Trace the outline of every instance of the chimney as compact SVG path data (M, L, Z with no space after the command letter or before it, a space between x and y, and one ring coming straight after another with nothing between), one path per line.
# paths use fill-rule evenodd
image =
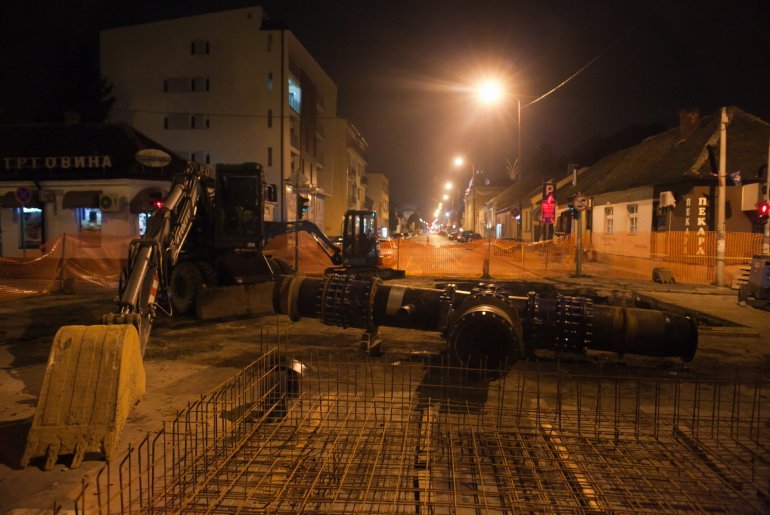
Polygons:
M76 111L65 111L63 114L63 124L68 125L79 124L81 121L81 117L80 112Z
M698 127L700 119L700 114L698 108L684 108L679 110L679 128L681 138L688 138Z

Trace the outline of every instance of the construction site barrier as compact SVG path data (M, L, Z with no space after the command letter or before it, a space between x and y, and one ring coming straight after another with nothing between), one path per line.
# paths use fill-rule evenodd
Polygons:
M562 235L546 241L528 242L489 238L460 243L433 235L406 239L380 240L380 267L405 270L407 276L524 280L572 275L577 272L577 242L574 235ZM595 277L634 280L652 280L654 268L667 268L678 283L714 285L717 279L716 232L648 232L641 233L584 234L581 250L581 274ZM99 242L68 235L47 242L37 255L24 258L0 258L0 302L28 296L68 290L76 280L107 289L117 289L120 273L125 265L131 237L102 237ZM280 235L272 240L264 251L271 257L281 259L303 274L319 275L333 265L320 244L308 233ZM753 255L760 253L762 235L757 233L727 233L725 241L725 284L731 284L740 267L749 264Z

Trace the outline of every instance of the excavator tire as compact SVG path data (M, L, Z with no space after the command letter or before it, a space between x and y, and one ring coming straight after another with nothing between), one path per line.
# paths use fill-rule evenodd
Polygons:
M171 302L175 312L181 314L185 314L189 312L193 309L199 291L204 283L204 279L200 269L194 262L185 261L177 263L172 272L169 286Z
M128 324L79 326L62 326L55 335L49 356L41 392L20 465L25 468L33 457L45 457L44 469L49 470L57 463L59 455L73 454L70 468L78 467L87 453L102 453L107 460L114 455L122 431L131 409L145 393L145 373L142 361L141 346L136 328Z
M202 278L206 287L216 287L218 282L217 279L217 274L216 270L212 264L208 262L204 261L197 261L196 264L198 268L201 273Z

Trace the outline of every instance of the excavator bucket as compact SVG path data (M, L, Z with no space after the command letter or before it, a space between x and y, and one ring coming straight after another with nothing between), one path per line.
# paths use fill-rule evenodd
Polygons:
M113 455L131 408L143 396L145 389L145 377L139 335L133 324L79 326L62 326L55 335L48 360L42 388L20 466L26 467L32 458L46 456L44 469L49 470L56 464L59 455L72 454L71 469L79 466L87 452L101 453L108 459Z

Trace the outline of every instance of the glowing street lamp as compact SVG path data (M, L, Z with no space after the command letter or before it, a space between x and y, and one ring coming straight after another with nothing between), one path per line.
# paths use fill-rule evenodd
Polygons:
M485 104L497 104L502 100L504 93L504 89L502 85L498 80L492 79L486 79L476 87L476 96L480 103Z

